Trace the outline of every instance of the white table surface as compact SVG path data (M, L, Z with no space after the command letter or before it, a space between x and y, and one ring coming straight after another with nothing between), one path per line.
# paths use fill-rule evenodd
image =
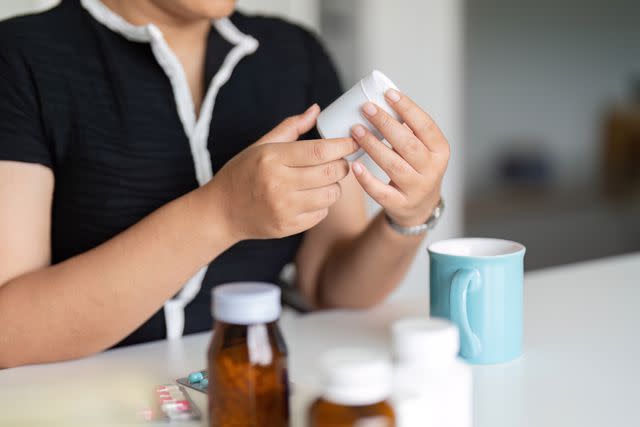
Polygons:
M507 364L474 368L475 427L623 426L640 425L640 253L534 272L525 276L525 353L521 359ZM135 412L149 405L152 387L204 367L210 334L191 335L175 342L162 341L110 351L77 361L18 368L0 371L0 426L70 426L137 425ZM299 391L314 383L313 368L318 353L328 348L347 345L367 345L388 350L388 325L395 319L410 315L427 315L426 287L424 294L392 301L367 312L330 311L301 317L290 313L283 316L282 324L290 351L291 378L299 387L293 398L294 426L300 425L306 394ZM202 411L206 413L206 396L194 391L190 395ZM204 420L200 423L184 423L190 426L207 425Z

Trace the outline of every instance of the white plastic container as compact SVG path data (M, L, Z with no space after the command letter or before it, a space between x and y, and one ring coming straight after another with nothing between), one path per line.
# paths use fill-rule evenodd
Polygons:
M317 120L317 128L323 139L350 137L352 127L358 123L368 128L378 139L383 140L382 135L366 119L361 112L361 106L369 100L374 103L398 120L399 116L385 100L385 93L389 88L398 89L392 81L380 71L374 69L372 73L362 79L346 92L321 112ZM352 161L363 155L365 151L361 149L347 157L347 160Z
M473 422L472 385L472 368L457 357L459 350L459 333L455 325L443 319L410 318L396 322L392 329L395 364L395 378L393 402L397 420L397 427L420 427L427 426L450 427L471 427Z
M392 392L392 366L384 354L372 350L356 348L333 349L322 356L322 366L323 380L321 394L310 407L308 413L307 425L319 427L334 427L338 426L349 427L395 427L395 416L390 400Z

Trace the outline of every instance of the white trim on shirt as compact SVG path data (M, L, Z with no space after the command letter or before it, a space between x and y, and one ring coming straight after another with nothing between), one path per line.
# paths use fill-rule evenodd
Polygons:
M150 43L155 58L170 80L178 113L191 149L196 177L199 185L205 185L213 177L211 157L207 146L212 115L217 95L221 87L229 80L236 65L246 56L255 52L259 44L256 39L239 31L228 18L215 19L211 22L221 36L234 46L223 61L222 65L212 79L204 98L199 117L196 118L194 103L182 65L166 42L162 33L154 24L139 26L131 24L107 7L99 0L81 0L82 5L94 19L111 30L134 42ZM208 267L204 266L185 284L177 296L165 303L164 308L167 338L171 339L181 337L184 329L184 307L195 298L199 291Z

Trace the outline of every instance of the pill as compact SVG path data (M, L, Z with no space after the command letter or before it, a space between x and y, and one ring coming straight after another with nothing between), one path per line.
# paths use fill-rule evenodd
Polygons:
M188 401L184 400L179 400L181 401L175 401L169 402L162 404L162 409L165 411L172 410L185 411L189 409L190 405Z
M188 380L190 384L192 384L197 383L203 380L204 376L202 372L194 372L190 374L189 373Z

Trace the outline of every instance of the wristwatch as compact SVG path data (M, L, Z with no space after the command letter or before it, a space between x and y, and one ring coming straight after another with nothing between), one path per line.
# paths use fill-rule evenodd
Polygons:
M396 223L385 212L385 217L390 227L400 234L405 235L418 235L423 233L434 228L442 214L444 210L444 203L442 199L440 199L439 203L434 209L431 215L425 223L415 226L404 227Z

